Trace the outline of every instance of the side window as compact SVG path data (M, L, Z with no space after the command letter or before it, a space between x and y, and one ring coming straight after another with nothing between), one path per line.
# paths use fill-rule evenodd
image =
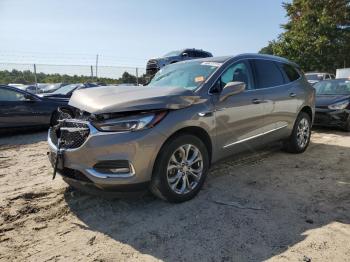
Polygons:
M287 78L288 78L289 82L292 82L300 78L300 74L298 72L292 65L288 64L280 63L282 69L285 73Z
M284 83L284 78L281 71L278 67L276 63L272 61L266 60L255 59L254 61L254 65L257 82L257 88L262 89L260 88L265 88L277 86L285 84Z
M11 90L0 88L0 101L25 101L26 99L24 95L24 94L21 93L13 90Z
M197 53L197 57L202 58L208 57L208 56L205 52L199 51Z
M190 56L191 58L195 57L195 52L191 50L187 50L183 53L187 53L189 58Z
M246 85L246 89L248 90L253 88L252 85L251 76L249 68L246 62L239 62L235 64L234 64L224 71L212 91L214 93L220 93L221 91L227 83L232 82L244 82Z

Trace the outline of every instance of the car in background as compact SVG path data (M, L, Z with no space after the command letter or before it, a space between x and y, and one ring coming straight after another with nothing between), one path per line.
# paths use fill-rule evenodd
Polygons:
M318 83L313 86L316 90L316 111L314 124L322 126L332 126L339 127L346 130L346 131L350 131L350 79L337 79L333 80L326 80Z
M63 86L68 85L65 83L55 83L51 84L45 85L44 86L40 88L40 93L51 93L60 88Z
M67 102L43 98L23 90L13 87L4 85L0 85L0 131L4 131L26 127L33 127L48 126L57 122L59 115L57 111L58 107L63 107L68 109Z
M335 75L330 73L324 73L312 72L308 72L304 74L309 83L313 85L318 82L321 81L331 79L335 79Z
M337 69L336 72L336 79L343 78L345 78L350 79L350 68L344 68L340 69Z
M192 48L193 49L184 49L170 52L164 55L163 57L151 59L147 62L146 69L146 74L151 77L153 77L160 69L161 68L169 64L172 64L181 61L193 59L212 57L213 55L209 52L200 49L196 49Z
M239 56L198 59L169 65L158 72L147 86L135 88L126 88L122 86L110 86L79 90L74 93L69 102L72 107L72 114L57 125L50 128L48 138L50 152L49 157L54 169L54 176L58 172L69 185L102 195L104 191L136 191L149 188L158 197L173 202L182 202L193 198L202 187L211 164L241 151L250 150L278 141L283 141L285 150L292 153L301 153L305 151L310 141L314 109L315 90L306 80L298 65L280 57L250 54L244 54Z
M60 88L50 93L42 93L37 95L41 97L60 99L69 99L72 95L74 91L81 89L95 87L99 86L99 85L91 83L84 83L86 84L80 83L76 83L78 84L70 84L63 86Z

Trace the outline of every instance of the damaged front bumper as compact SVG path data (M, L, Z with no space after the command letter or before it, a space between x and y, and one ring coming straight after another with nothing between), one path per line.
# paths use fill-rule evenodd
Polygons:
M74 187L89 191L138 191L146 188L151 178L154 163L158 152L166 137L159 133L154 129L142 130L134 132L101 132L88 122L78 120L70 119L68 123L79 123L79 125L83 125L89 129L89 133L82 136L73 127L69 127L66 137L66 147L63 143L60 150L60 157L56 158L58 151L58 140L56 139L52 127L49 131L48 139L49 151L49 159L53 166L56 164L55 159L58 159L57 169L57 173L61 175L66 182Z
M315 112L315 116L314 125L323 126L332 126L336 127L345 128L350 118L350 110L347 109L335 110L323 108L316 108Z

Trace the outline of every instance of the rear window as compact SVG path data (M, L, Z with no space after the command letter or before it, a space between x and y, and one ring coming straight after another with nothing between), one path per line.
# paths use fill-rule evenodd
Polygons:
M285 84L284 83L284 78L281 71L275 62L267 60L254 60L253 62L254 64L255 72L257 83L257 88L265 88L277 86Z
M285 73L290 83L291 82L298 80L300 78L300 74L298 72L292 65L286 64L281 64L281 67L282 69Z

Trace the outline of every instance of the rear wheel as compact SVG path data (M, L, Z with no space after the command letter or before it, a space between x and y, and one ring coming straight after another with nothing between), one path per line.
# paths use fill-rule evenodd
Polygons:
M309 144L311 136L311 121L310 117L307 113L303 112L301 112L298 116L295 122L292 133L288 140L284 142L284 148L287 152L294 153L301 153L305 151Z
M159 197L170 202L183 202L192 199L200 190L204 182L209 166L209 158L207 148L201 140L195 136L191 135L181 135L167 142L160 151L156 161L153 177L151 183L151 191Z

